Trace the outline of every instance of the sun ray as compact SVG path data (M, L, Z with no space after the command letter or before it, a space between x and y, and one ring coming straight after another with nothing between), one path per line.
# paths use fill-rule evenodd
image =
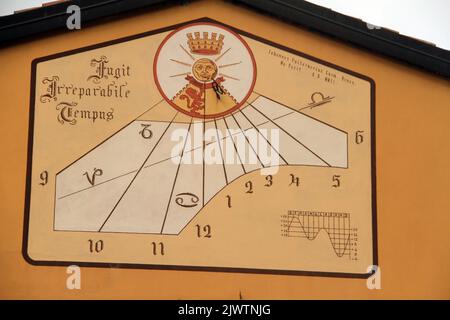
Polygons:
M231 50L231 47L229 48L218 57L215 59L216 62L220 60L223 56Z
M180 44L179 43L180 48L194 61L195 61L195 57L191 54Z
M190 67L192 67L192 65L188 63L173 59L168 59L171 61L184 65Z
M234 77L221 73L220 75L226 78L232 79L233 80L240 81L240 79Z
M172 75L170 76L171 78L176 77L187 75L191 74L189 73L191 72L186 72L184 73Z
M241 64L242 62L243 61L239 61L239 62L222 65L219 65L219 68L223 68L232 66Z

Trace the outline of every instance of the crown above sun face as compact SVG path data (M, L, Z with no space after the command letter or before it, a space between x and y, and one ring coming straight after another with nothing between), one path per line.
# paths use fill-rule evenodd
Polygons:
M187 42L190 49L191 53L205 55L213 55L220 54L221 50L222 50L223 44L224 35L220 34L217 39L217 33L212 32L210 37L208 32L203 32L203 36L201 37L199 32L194 32L194 37L191 32L187 34L188 40Z

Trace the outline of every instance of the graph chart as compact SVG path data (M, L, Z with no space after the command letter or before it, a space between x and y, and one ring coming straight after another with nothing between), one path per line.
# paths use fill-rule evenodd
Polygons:
M311 241L315 240L321 231L326 232L336 256L341 257L347 256L351 259L356 259L357 229L351 227L350 213L321 212L289 210L287 214L281 216L281 236L291 238L305 238Z

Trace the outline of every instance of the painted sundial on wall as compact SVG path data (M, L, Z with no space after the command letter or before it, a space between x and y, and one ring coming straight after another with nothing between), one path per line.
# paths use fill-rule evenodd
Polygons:
M204 20L151 32L137 37L40 60L35 63L34 131L32 173L30 184L28 256L35 261L57 263L113 263L135 267L208 268L218 270L291 273L314 272L365 276L374 259L373 232L372 96L373 85L370 79L268 41L209 20ZM51 141L52 148L44 148Z

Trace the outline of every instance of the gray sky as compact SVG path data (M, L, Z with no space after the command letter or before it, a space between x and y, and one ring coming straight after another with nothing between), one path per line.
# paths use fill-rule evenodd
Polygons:
M326 7L344 14L356 17L372 24L395 30L403 34L431 42L444 49L450 50L450 20L448 16L450 12L450 0L376 0L308 0L311 2ZM18 10L29 7L38 6L43 2L49 2L50 0L45 1L35 0L0 0L0 15L4 15L11 14L14 10Z

